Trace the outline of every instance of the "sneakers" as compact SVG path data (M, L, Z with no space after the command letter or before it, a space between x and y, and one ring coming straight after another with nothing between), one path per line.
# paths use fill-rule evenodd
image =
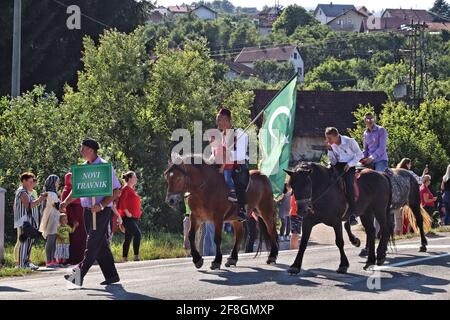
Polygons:
M80 268L74 268L72 273L68 275L64 275L64 279L72 283L73 284L81 287L83 284L83 279L81 276L81 272Z
M139 256L140 255L135 255L134 257L134 261L140 261L141 260Z
M39 269L39 267L30 262L28 262L25 267L25 268L29 269L28 268L32 270L33 271L35 271Z
M280 241L283 242L285 241L285 237L284 236L280 236Z
M237 197L235 191L231 190L233 191L230 191L228 198L229 201L233 202L237 202Z

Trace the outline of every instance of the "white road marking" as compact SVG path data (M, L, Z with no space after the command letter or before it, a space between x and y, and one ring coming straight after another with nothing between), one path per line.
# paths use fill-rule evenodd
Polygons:
M244 298L241 296L223 296L225 297L220 297L216 298L206 299L207 300L236 300Z
M396 267L398 267L406 265L429 260L450 256L450 253L446 253L444 254L443 254L432 256L414 259L404 261L387 265L383 266L376 266L372 269L375 270L384 270Z

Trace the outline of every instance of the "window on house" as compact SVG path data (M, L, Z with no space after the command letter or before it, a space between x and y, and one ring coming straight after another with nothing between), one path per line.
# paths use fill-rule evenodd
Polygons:
M352 24L352 19L350 17L348 20L348 24Z
M302 67L297 67L297 71L299 75L300 74L301 76L302 72Z
M294 58L296 61L297 57L297 53L294 52Z

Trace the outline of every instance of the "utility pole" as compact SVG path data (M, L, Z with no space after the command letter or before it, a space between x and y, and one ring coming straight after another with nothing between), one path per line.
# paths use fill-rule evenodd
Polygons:
M409 65L409 83L411 90L410 100L412 105L417 106L424 100L425 94L428 87L427 80L427 70L425 35L426 23L416 23L412 20L410 25L408 26L409 34L408 33L409 41L410 60Z
M21 8L22 0L14 0L14 11L13 34L13 41L12 64L12 71L11 94L12 97L16 97L20 95L20 67L21 45Z

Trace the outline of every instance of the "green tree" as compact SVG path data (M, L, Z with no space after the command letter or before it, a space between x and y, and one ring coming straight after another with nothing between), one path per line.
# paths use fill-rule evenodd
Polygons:
M317 20L309 13L302 7L294 4L287 7L283 10L281 14L273 24L273 28L276 32L281 29L285 30L286 34L289 36L294 33L297 28L309 25L318 24Z
M348 86L352 86L356 84L356 78L354 73L350 68L348 61L339 61L333 58L331 58L326 61L305 75L305 84L308 85L314 82L329 82L335 91Z
M22 0L22 6L21 85L22 91L31 90L35 84L45 84L48 90L56 92L59 97L62 93L64 84L68 83L74 85L76 81L76 72L81 69L80 61L83 36L88 35L96 41L104 29L115 28L123 32L129 32L147 20L149 3L145 1L137 2L133 0L81 0L76 2L82 13L80 30L69 30L66 25L66 21L69 16L66 12L66 6L72 5L74 1L62 0L60 5L51 0ZM2 59L5 63L0 64L0 95L8 94L10 90L11 55L12 51L13 1L0 1L0 28L2 35L0 42L0 52L7 54ZM88 19L88 15L101 23Z
M435 0L435 1L432 8L431 7L430 11L438 15L438 20L443 21L449 21L450 19L450 7L448 3L444 0Z
M408 66L402 62L398 64L388 64L380 68L377 75L374 80L373 86L375 90L385 91L389 96L393 97L394 88L397 84L405 82L408 76Z
M289 62L280 63L274 60L259 60L254 62L254 69L260 74L261 74L265 81L268 82L274 83L282 81L287 81L295 73L293 65Z

